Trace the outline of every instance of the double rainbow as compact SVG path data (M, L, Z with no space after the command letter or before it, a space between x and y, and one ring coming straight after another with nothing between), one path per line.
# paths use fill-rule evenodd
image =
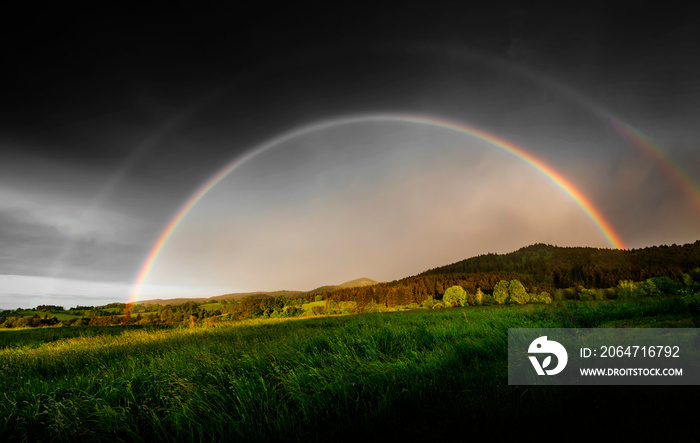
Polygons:
M142 265L127 303L132 303L138 300L140 290L160 252L181 221L203 196L230 173L249 160L285 142L310 133L338 126L371 122L401 122L421 124L456 131L483 140L512 154L534 167L570 196L582 209L600 231L611 246L617 249L625 249L624 243L609 223L587 197L570 182L545 163L521 147L505 139L480 129L460 123L426 116L394 114L372 114L333 119L298 128L273 139L237 159L223 168L203 184L179 209L159 236Z

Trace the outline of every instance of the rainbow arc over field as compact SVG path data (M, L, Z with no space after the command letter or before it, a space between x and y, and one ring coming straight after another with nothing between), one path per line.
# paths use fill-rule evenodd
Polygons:
M181 221L203 196L236 168L262 153L294 138L318 131L344 125L374 122L397 122L421 124L456 131L485 141L521 159L543 174L572 198L582 209L600 231L611 246L617 249L626 249L625 245L619 235L586 196L568 180L545 163L523 148L510 141L478 128L461 123L427 116L408 114L370 114L332 119L301 127L283 134L261 145L235 160L220 170L202 185L180 208L160 234L143 263L135 281L128 303L132 303L138 300L140 290L160 252Z

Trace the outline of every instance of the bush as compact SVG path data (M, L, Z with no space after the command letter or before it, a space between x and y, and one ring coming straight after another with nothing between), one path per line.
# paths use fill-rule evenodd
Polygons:
M690 313L695 316L700 315L700 294L695 293L695 294L686 295L681 298Z
M588 289L582 288L579 293L579 299L582 301L592 301L595 299L596 291L593 289Z
M367 304L364 308L364 312L369 313L378 312L382 312L386 311L386 309L384 305L382 305L375 303L372 302Z
M638 293L637 287L633 281L627 280L621 280L618 284L617 289L617 293L618 299L623 300L627 300L632 299L637 297Z
M567 288L563 290L563 298L566 300L573 300L575 299L577 294L575 289L573 288Z
M487 306L491 306L497 304L497 302L492 295L488 294L484 294L483 298L482 305Z
M617 292L616 288L607 288L603 290L603 291L605 298L605 299L610 300L617 298Z
M556 289L554 293L554 300L557 301L564 301L564 291L561 289Z
M326 308L323 306L313 306L312 309L313 314L316 315L325 315L326 313Z
M652 293L655 295L671 295L679 293L683 286L679 283L674 281L667 277L654 277L646 280L645 282L650 288L653 284L654 290Z
M286 306L283 311L283 312L286 317L292 317L300 315L303 311L302 309L295 305L289 305L291 306Z
M546 292L542 292L538 294L531 294L530 301L528 302L533 303L543 303L547 304L552 302L552 299L549 293Z

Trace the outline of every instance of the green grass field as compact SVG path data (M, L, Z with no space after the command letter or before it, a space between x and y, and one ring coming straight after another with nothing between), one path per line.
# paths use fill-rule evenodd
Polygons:
M18 317L31 317L37 314L42 318L47 314L49 318L54 316L60 321L80 318L81 316L76 315L66 312L62 312L54 313L41 311L31 310L22 310L17 312Z
M198 306L202 309L209 311L217 310L218 309L222 309L224 306L224 304L220 302L213 302L211 303L200 304L202 305Z
M491 439L513 438L541 440L546 435L528 431L532 426L551 421L569 425L573 433L584 422L589 432L630 413L626 426L639 425L645 437L671 439L682 426L643 427L650 416L660 418L659 404L680 423L691 423L696 410L681 408L681 399L696 404L697 390L662 387L531 387L507 385L507 328L512 327L581 327L614 326L657 327L659 318L666 326L693 327L693 319L678 297L630 302L570 303L563 305L462 308L285 320L275 319L220 324L216 327L180 328L98 327L63 327L0 331L0 441L328 441L454 438L461 435L467 440L485 433Z

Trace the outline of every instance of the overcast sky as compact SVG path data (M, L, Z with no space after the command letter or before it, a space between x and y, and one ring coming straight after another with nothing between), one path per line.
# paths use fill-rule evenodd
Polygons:
M161 8L68 10L64 5L7 12L23 31L2 30L2 98L0 102L0 308L30 307L44 302L68 306L124 301L157 239L184 203L221 169L267 145L269 149L241 163L194 205L167 241L144 282L140 298L219 295L230 292L285 289L304 290L363 277L389 281L487 252L506 253L536 242L570 246L611 247L581 206L532 165L491 143L460 132L415 122L374 119L382 114L408 114L452 121L509 140L565 177L593 204L629 249L700 240L700 20L688 10L558 10L547 7L464 6L431 2L382 7L375 3L317 7L299 5L239 11L181 4ZM364 120L303 131L321 122L338 121L360 115ZM630 135L634 129L645 136L655 150ZM269 147L270 142L295 131L301 134Z

